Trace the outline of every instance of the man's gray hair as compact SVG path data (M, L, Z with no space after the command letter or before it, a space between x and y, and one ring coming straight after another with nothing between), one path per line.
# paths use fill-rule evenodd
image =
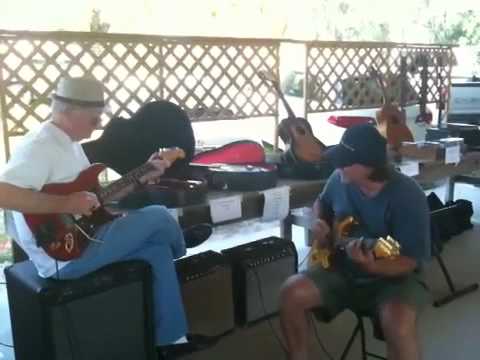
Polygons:
M51 101L51 109L52 115L60 113L66 113L74 111L99 111L101 112L105 109L102 107L88 107L64 102L58 99L52 98Z

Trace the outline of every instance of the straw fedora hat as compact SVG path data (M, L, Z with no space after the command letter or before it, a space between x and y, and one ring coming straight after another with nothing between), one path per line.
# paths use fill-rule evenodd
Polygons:
M58 83L56 91L52 94L52 98L67 103L87 107L104 107L105 105L103 89L104 90L103 84L91 77L78 77L74 78L68 77L63 77Z

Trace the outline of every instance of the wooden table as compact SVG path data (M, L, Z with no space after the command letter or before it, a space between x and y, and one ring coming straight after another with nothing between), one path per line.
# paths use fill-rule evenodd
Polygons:
M201 204L193 206L188 206L181 209L179 221L182 226L188 226L204 222L212 223L208 200L237 195L242 195L242 217L231 222L236 222L261 217L263 213L264 197L262 192L244 192L222 191L215 191L208 194L207 201ZM447 187L446 200L452 200L453 198L455 184L461 175L467 175L480 168L480 152L465 154L461 162L457 165L451 164L447 165L442 163L434 162L420 164L420 174L414 178L423 186L430 186L443 180ZM318 195L322 190L326 180L293 180L281 179L276 187L290 186L290 209L294 209L311 206ZM291 239L292 224L296 224L301 225L301 221L295 216L290 215L281 222L281 228L282 236Z

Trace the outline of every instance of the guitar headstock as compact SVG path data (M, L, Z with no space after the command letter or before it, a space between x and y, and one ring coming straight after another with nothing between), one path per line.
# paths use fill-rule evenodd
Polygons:
M278 79L271 71L265 70L259 70L257 74L263 81L270 84L278 93L282 93L279 80Z
M175 162L177 160L184 159L186 156L184 150L178 147L173 147L169 148L159 148L158 153L160 158L167 160L171 163Z
M388 235L386 238L381 237L377 239L375 246L373 247L373 251L377 259L378 258L393 258L399 256L401 247L399 243L395 239Z
M383 100L383 104L388 106L390 98L387 93L386 87L383 76L381 75L377 69L373 66L370 67L370 72L371 76L377 83L380 88L382 94Z
M275 76L272 72L265 70L260 70L258 73L258 75L262 80L274 83L278 82L277 78Z

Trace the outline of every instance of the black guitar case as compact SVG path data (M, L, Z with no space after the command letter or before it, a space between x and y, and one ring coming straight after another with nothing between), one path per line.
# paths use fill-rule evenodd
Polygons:
M185 159L178 160L165 173L162 178L166 179L172 178L186 181L182 182L164 180L158 185L146 185L121 200L119 206L125 208L136 208L153 204L160 204L170 207L176 207L203 202L206 197L207 189L206 182L201 179L190 179L188 165L193 158L195 147L195 139L190 120L187 115L178 105L165 101L154 101L144 105L129 119L118 117L114 118L107 124L101 137L96 140L81 144L90 162L101 162L118 173L123 175L144 163L150 155L162 148L173 147L178 147L184 150L186 154Z
M129 119L118 117L112 118L105 128L101 137L96 140L87 142L82 145L87 156L91 162L99 162L104 164L123 175L144 163L149 157L160 148L173 147L179 147L185 151L187 158L175 162L173 166L167 171L164 177L175 177L193 158L195 147L195 139L190 120L185 112L178 106L167 101L154 101L144 105Z

